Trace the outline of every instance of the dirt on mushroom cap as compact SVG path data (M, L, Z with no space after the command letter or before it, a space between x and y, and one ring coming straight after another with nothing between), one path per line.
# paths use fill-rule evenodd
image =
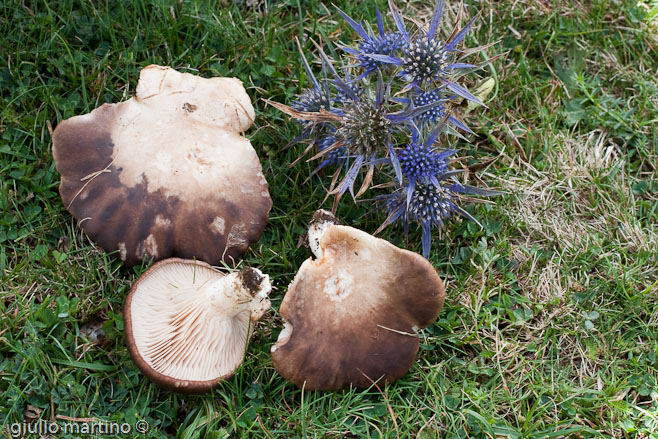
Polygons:
M108 251L118 251L118 256L130 266L146 258L162 259L171 256L200 259L213 264L237 258L262 235L272 203L259 159L248 140L239 134L253 122L253 108L240 82L234 78L204 78L157 66L150 66L142 71L136 97L118 104L106 104L86 115L73 117L60 123L53 134L53 152L57 169L62 175L60 190L64 204L91 238Z
M291 327L286 333L287 341L278 342L272 349L272 357L276 370L287 379L305 389L336 390L351 387L366 387L381 379L386 382L394 381L406 373L415 360L419 345L416 329L430 325L437 317L442 306L445 294L443 284L431 264L419 255L400 249L385 241L353 228L345 226L330 226L323 235L321 241L322 257L304 262L284 298L278 313Z

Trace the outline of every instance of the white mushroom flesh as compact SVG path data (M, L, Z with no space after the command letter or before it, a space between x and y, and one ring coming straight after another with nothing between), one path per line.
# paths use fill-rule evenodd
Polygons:
M324 233L332 226L338 224L338 220L333 216L335 215L320 209L318 219L313 221L309 226L308 233L308 239L310 250L315 258L321 258L322 254L320 244L321 239Z
M283 330L279 333L276 344L274 344L271 348L271 352L275 352L278 344L285 344L290 338L292 336L293 328L292 324L284 320L284 326Z

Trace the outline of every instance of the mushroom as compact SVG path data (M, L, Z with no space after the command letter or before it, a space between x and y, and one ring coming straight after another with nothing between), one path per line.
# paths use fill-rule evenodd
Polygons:
M252 323L260 319L270 306L267 296L271 290L269 276L251 267L225 275L204 262L171 258L156 263L140 276L127 295L124 310L124 323L126 342L131 357L141 371L156 384L166 389L184 393L202 393L210 390L221 381L230 377L242 362L253 327Z
M249 244L259 239L266 225L272 204L260 162L248 139L239 134L250 128L254 118L254 109L241 82L235 78L203 78L166 67L151 65L141 71L135 97L117 104L105 104L88 114L73 117L59 123L53 134L53 154L57 170L61 173L60 193L65 206L79 222L88 236L107 251L115 251L127 265L134 265L150 258L157 260L172 256L200 259L213 264L236 259L245 252Z
M302 265L289 288L278 311L284 321L284 327L271 351L274 366L281 375L298 386L311 390L338 390L350 387L367 387L380 380L386 383L396 380L407 372L415 360L419 347L417 330L428 326L435 321L443 305L445 294L444 285L432 265L420 255L396 247L388 242L351 227L337 224L329 212L319 211L314 216L308 236L315 259L308 259Z

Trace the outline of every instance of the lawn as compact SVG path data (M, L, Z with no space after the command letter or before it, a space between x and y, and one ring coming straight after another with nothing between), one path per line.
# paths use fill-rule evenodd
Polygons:
M315 209L331 207L331 199L324 201L328 179L310 176L315 164L303 161L289 168L305 145L283 148L300 132L300 125L262 101L268 99L289 104L307 83L294 40L299 38L310 60L315 59L311 36L336 57L336 44L357 37L329 3L316 0L219 1L63 1L4 1L0 7L0 410L1 434L12 437L36 421L78 424L148 422L149 432L124 434L118 437L239 438L359 438L658 438L658 5L633 1L466 0L467 14L481 14L466 38L467 47L497 42L480 56L505 55L472 77L471 87L490 77L496 81L486 107L474 107L467 119L475 134L455 144L465 158L466 183L506 191L490 203L466 206L484 227L456 218L434 237L430 260L447 286L447 299L437 323L421 331L421 348L415 365L402 379L385 387L327 393L303 391L281 378L272 367L269 350L283 326L277 311L287 287L309 251L298 244ZM153 386L132 363L123 339L122 304L128 289L146 266L124 267L116 254L107 254L93 244L66 210L58 194L59 177L52 159L50 130L65 119L133 96L139 71L152 63L206 76L236 76L243 81L257 111L256 125L247 133L262 162L274 204L264 237L250 248L242 262L268 272L273 280L272 309L259 324L240 371L210 394L184 397ZM337 212L346 223L373 233L387 216L369 204L345 196ZM388 227L380 236L401 247L421 252L421 232L413 226L407 239L399 227ZM423 23L429 18L433 1L396 1L405 16ZM334 2L353 17L374 22L375 2ZM445 21L454 20L458 2L449 2ZM386 1L377 0L380 10L387 10ZM45 437L72 437L60 432ZM363 199L377 195L374 188Z

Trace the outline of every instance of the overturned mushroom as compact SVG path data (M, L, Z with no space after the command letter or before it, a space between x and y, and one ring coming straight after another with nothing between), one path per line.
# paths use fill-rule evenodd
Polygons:
M337 390L351 387L367 387L376 382L392 382L406 373L413 363L419 348L419 340L416 331L433 323L443 305L445 293L443 284L432 265L420 255L404 250L355 228L335 224L329 212L317 212L307 234L316 259L307 259L300 268L282 302L279 313L284 320L285 326L271 352L275 368L285 378L306 389Z
M131 356L138 367L145 375L161 387L184 393L200 393L210 390L221 381L231 376L241 363L251 334L252 323L260 319L270 306L267 296L271 289L269 277L256 269L248 268L225 275L203 262L171 258L157 263L143 273L133 286L126 299L124 311L124 322L126 342Z
M88 235L107 251L118 251L118 256L129 265L137 264L145 258L163 259L172 256L201 259L212 264L237 258L262 235L272 203L259 160L249 141L241 135L253 123L254 109L240 81L234 78L203 78L166 67L152 65L141 70L135 97L119 104L105 104L86 115L76 116L61 122L53 132L53 153L57 170L61 173L60 194L65 205Z

